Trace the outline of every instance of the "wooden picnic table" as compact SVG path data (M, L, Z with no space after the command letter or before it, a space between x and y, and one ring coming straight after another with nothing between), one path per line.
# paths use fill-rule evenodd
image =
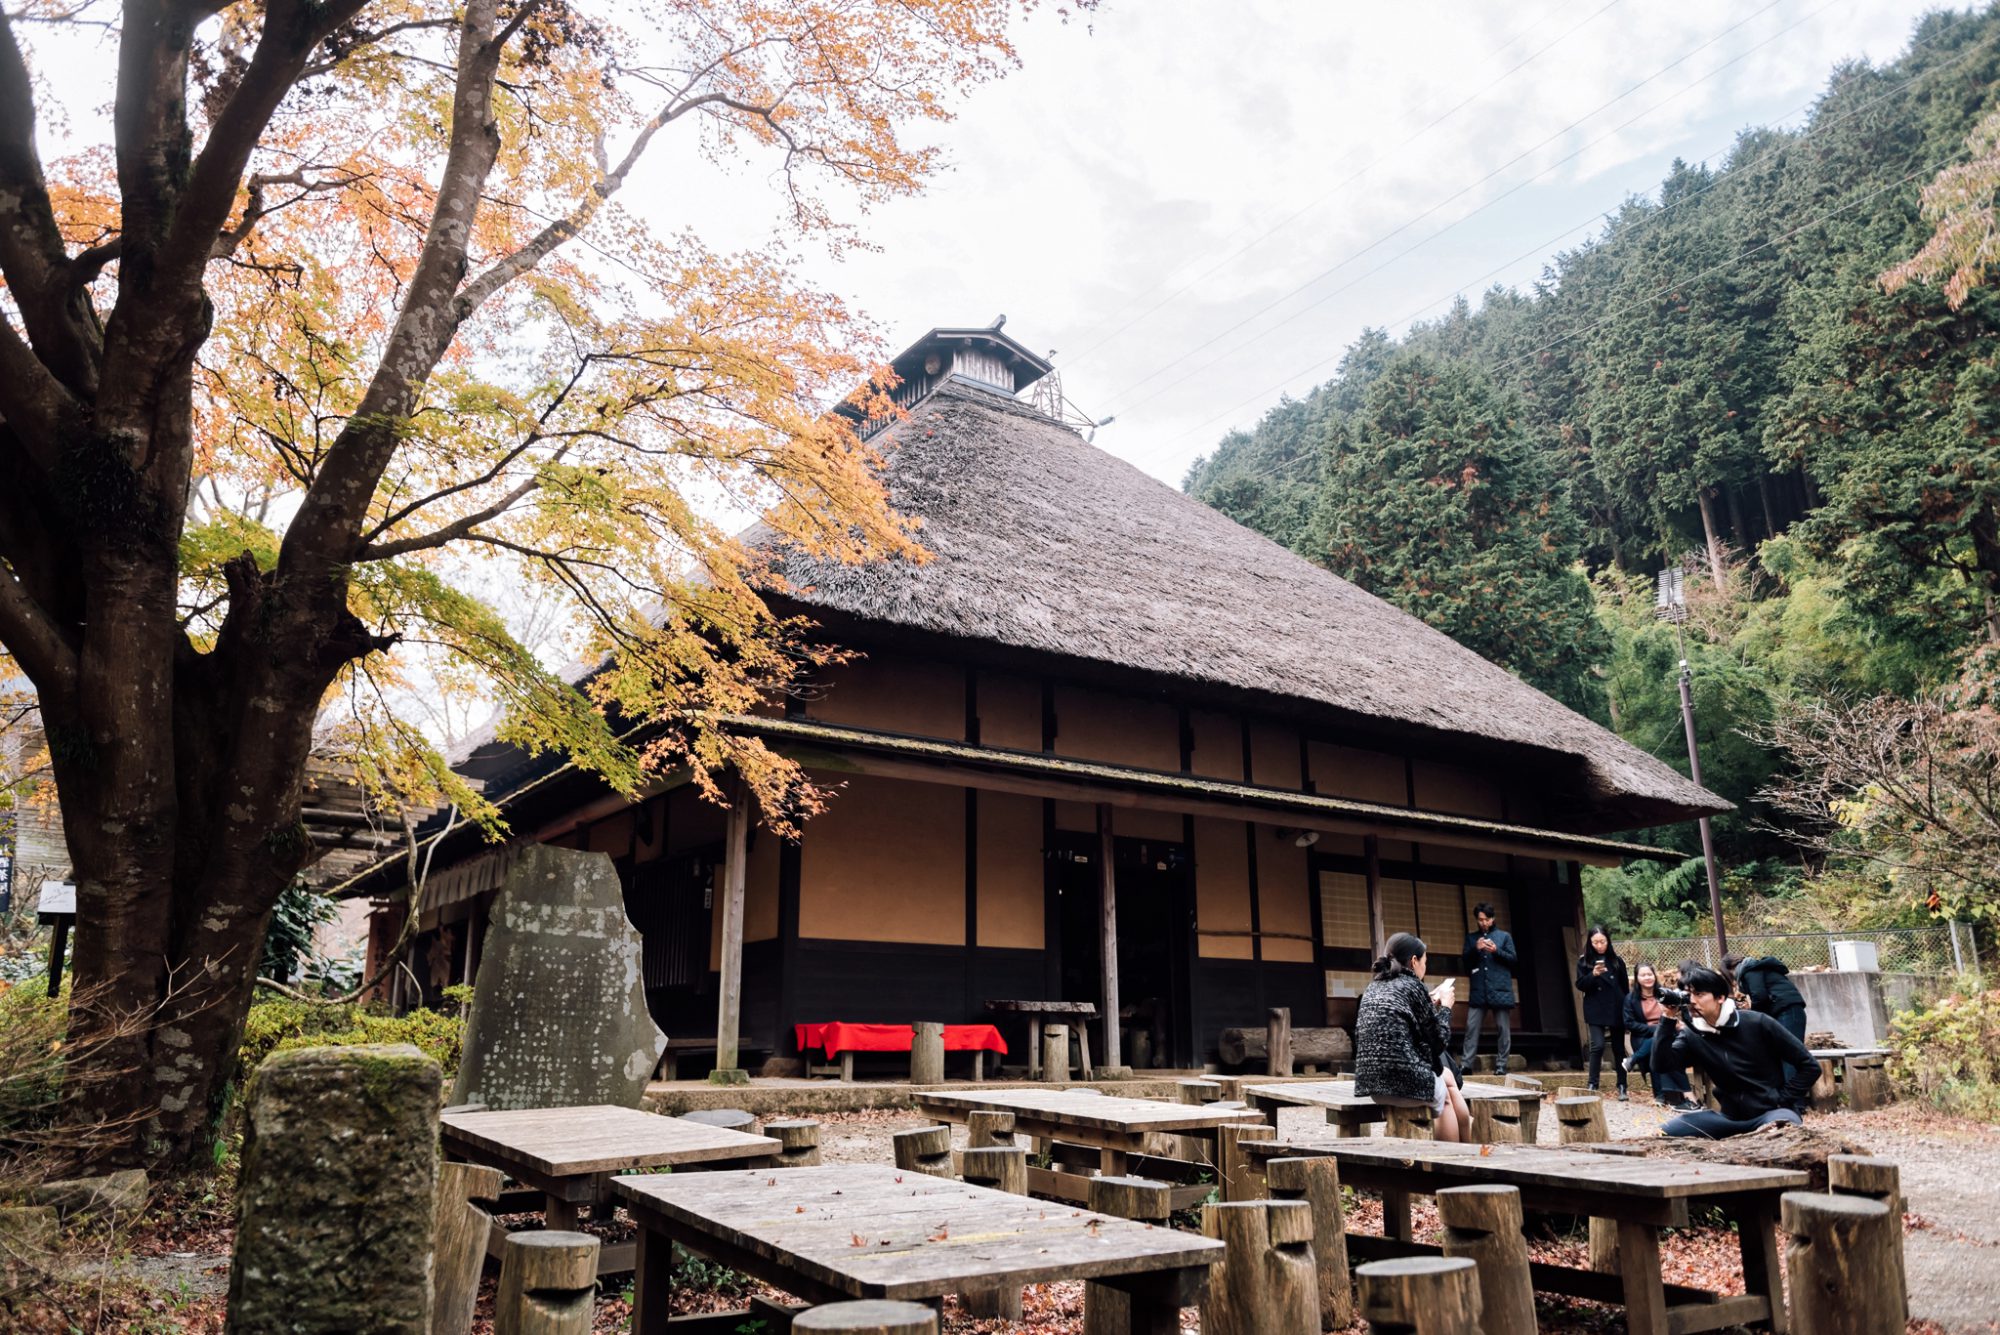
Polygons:
M1085 1081L1093 1078L1087 1024L1098 1017L1098 1008L1094 1003L1084 1002L1021 1000L990 1000L984 1004L990 1013L1025 1015L1029 1020L1030 1034L1028 1050L1030 1078L1041 1078L1041 1036L1043 1024L1048 1021L1075 1023L1078 1039L1081 1076Z
M778 1140L614 1105L589 1105L529 1110L446 1111L440 1118L441 1145L448 1158L493 1166L543 1195L546 1226L551 1229L574 1229L581 1207L612 1204L607 1184L612 1175L665 1166L736 1165L774 1158L782 1148ZM634 1251L629 1244L604 1248L600 1255L600 1274L631 1269ZM496 1227L490 1251L502 1246L505 1234Z
M1219 1126L1264 1123L1263 1115L1248 1107L1216 1103L1193 1105L1107 1095L1094 1091L1043 1088L1000 1088L975 1092L922 1091L915 1095L920 1112L942 1120L964 1123L973 1111L1004 1111L1014 1114L1016 1134L1098 1150L1098 1169L1102 1176L1123 1176L1137 1167L1156 1177L1164 1168L1192 1169L1197 1165L1148 1156L1148 1135L1163 1134L1191 1137L1208 1145L1208 1167L1215 1164L1214 1148ZM1031 1190L1073 1201L1085 1200L1088 1194L1087 1177L1055 1167L1029 1170ZM1206 1186L1186 1189L1198 1200L1207 1194ZM1135 1166L1132 1159L1143 1156L1146 1161Z
M1619 1275L1537 1263L1530 1268L1538 1290L1624 1305L1632 1335L1676 1335L1765 1322L1775 1333L1787 1330L1776 1229L1782 1194L1807 1186L1807 1174L1793 1171L1526 1146L1485 1146L1390 1138L1356 1139L1321 1134L1245 1142L1242 1147L1253 1166L1288 1156L1335 1157L1343 1185L1407 1197L1457 1185L1496 1184L1518 1187L1524 1210L1607 1218L1617 1223ZM1715 1207L1737 1225L1746 1293L1734 1297L1663 1282L1660 1261L1659 1229L1688 1226L1693 1208ZM1406 1208L1399 1220L1385 1211L1383 1236L1349 1234L1350 1253L1369 1259L1438 1254L1439 1248L1413 1242Z
M851 1164L769 1171L632 1176L613 1178L612 1188L640 1226L634 1324L637 1335L667 1335L674 1243L812 1302L876 1299L940 1302L944 1295L1082 1278L1128 1294L1133 1335L1177 1334L1181 1309L1197 1302L1223 1246L1217 1241L947 1179L880 1166Z
M1245 1086L1245 1096L1252 1105L1275 1120L1276 1109L1285 1106L1311 1106L1325 1109L1328 1123L1357 1134L1366 1134L1367 1124L1387 1120L1389 1108L1369 1096L1357 1095L1352 1078L1320 1081ZM1472 1081L1460 1086L1467 1103L1491 1100L1515 1101L1534 1097L1532 1091Z

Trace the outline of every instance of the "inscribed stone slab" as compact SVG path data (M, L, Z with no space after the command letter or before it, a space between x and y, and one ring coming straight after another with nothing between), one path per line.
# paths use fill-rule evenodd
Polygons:
M463 1056L450 1101L506 1110L604 1103L636 1108L666 1042L645 1007L640 937L626 916L619 878L608 855L542 846L528 850L510 871L494 903L480 959Z

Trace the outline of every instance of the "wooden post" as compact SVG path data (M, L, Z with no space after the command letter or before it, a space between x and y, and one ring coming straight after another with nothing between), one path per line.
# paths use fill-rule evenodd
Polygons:
M764 1127L764 1134L778 1140L782 1146L775 1167L787 1168L819 1166L823 1161L819 1140L820 1122L808 1119L793 1119L768 1122Z
M1845 1061L1845 1086L1848 1105L1851 1111L1869 1111L1887 1104L1892 1098L1885 1067L1885 1058L1879 1055L1849 1056Z
M1270 1008L1267 1017L1267 1075L1290 1077L1293 1073L1293 1060L1291 1038L1291 1017L1290 1008Z
M840 1332L844 1335L938 1335L939 1315L928 1307L917 1303L873 1300L838 1303L820 1306L798 1314L792 1320L791 1329L796 1332Z
M747 847L752 799L748 786L739 779L731 785L721 879L722 920L716 1066L709 1079L716 1084L748 1083L748 1075L740 1066L740 1034L745 883L748 851Z
M599 1239L587 1234L559 1231L510 1233L504 1245L494 1320L494 1335L589 1335L594 1315Z
M1800 1335L1888 1335L1905 1330L1903 1256L1900 1220L1892 1216L1886 1203L1861 1196L1791 1192L1781 1197L1782 1226L1791 1239L1786 1256L1793 1324Z
M450 1161L439 1163L433 1255L433 1298L430 1335L465 1335L471 1328L482 1270L493 1225L488 1207L497 1203L504 1175L498 1168Z
M1012 1146L1015 1142L1015 1113L1003 1110L972 1110L967 1117L968 1134L967 1145L969 1149Z
M1027 1177L1027 1156L1025 1147L990 1146L967 1149L962 1156L962 1175L965 1182L1024 1196L1028 1194ZM1022 1319L1022 1291L1018 1284L967 1290L960 1295L968 1314L979 1318L1018 1321Z
M1436 1193L1436 1202L1445 1231L1442 1248L1446 1257L1464 1257L1475 1262L1481 1301L1481 1328L1485 1335L1535 1335L1537 1328L1520 1193L1516 1187L1493 1184L1481 1184L1446 1188Z
M1362 1315L1375 1335L1480 1335L1481 1296L1474 1262L1464 1257L1424 1256L1382 1261L1364 1265L1357 1270Z
M1070 1047L1068 1025L1051 1023L1044 1025L1042 1037L1042 1060L1041 1079L1048 1083L1065 1083L1069 1076Z
M893 1133L892 1140L896 1168L906 1172L916 1172L949 1178L952 1174L949 1127L943 1124Z
M1523 1097L1518 1101L1520 1141L1524 1144L1538 1143L1541 1112L1545 1091L1539 1079L1527 1076L1510 1074L1503 1080L1507 1087L1523 1090Z
M1899 1168L1895 1162L1885 1158L1848 1155L1830 1155L1827 1161L1830 1191L1838 1195L1851 1195L1880 1201L1887 1207L1900 1235L1901 1222L1904 1212L1904 1201L1901 1194ZM1908 1317L1908 1300L1906 1292L1899 1294L1902 1312ZM1897 1275L1899 1282L1906 1278L1899 1265Z
M1574 1094L1555 1101L1561 1143L1565 1145L1606 1143L1610 1139L1601 1097L1593 1094ZM1615 1220L1592 1217L1589 1224L1589 1248L1591 1269L1603 1273L1620 1273L1618 1254L1619 1228Z
M913 1025L913 1039L910 1063L910 1084L918 1086L944 1084L943 1023L938 1021L915 1021Z
M1304 1200L1313 1214L1313 1247L1322 1332L1342 1330L1353 1321L1353 1298L1337 1162L1336 1158L1318 1156L1268 1160L1265 1166L1267 1187L1272 1200Z
M1171 1214L1171 1189L1168 1183L1133 1177L1099 1176L1087 1181L1087 1205L1092 1212L1157 1225L1165 1225ZM1108 1285L1085 1281L1084 1335L1131 1335L1130 1298L1126 1293Z
M1523 1121L1521 1100L1505 1099L1481 1099L1467 1102L1471 1117L1470 1137L1474 1144L1522 1144Z
M1386 952L1387 939L1380 882L1379 845L1377 835L1364 836L1365 887L1371 947L1371 958L1381 958Z
M1104 1028L1103 1065L1116 1068L1122 1064L1120 1025L1115 850L1111 805L1100 802L1096 808L1101 919L1103 993L1102 1020Z
M1277 1129L1267 1124L1246 1122L1239 1124L1225 1124L1217 1127L1217 1171L1222 1199L1227 1202L1256 1200L1261 1196L1257 1176L1251 1170L1247 1155L1241 1148L1242 1141L1274 1139Z
M1320 1328L1316 1270L1312 1249L1313 1223L1311 1208L1303 1201L1251 1201L1203 1206L1202 1232L1227 1244L1223 1259L1211 1267L1210 1283L1201 1305L1200 1328L1204 1335L1314 1335Z

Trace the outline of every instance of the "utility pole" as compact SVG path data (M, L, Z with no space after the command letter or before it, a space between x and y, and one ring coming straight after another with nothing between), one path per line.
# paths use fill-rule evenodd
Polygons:
M1691 668L1687 655L1684 628L1686 617L1684 571L1678 567L1660 571L1656 601L1656 615L1675 624L1679 654L1678 688L1691 777L1698 787L1702 782L1691 689ZM1710 817L1703 815L1697 819L1705 866L1710 905L1716 940L1718 962L1728 951Z

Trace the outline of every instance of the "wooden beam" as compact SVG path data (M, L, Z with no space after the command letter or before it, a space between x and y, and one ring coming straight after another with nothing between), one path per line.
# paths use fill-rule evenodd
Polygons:
M1386 953L1386 933L1380 879L1379 840L1374 834L1364 837L1366 897L1372 957L1380 960Z
M745 887L750 810L754 800L745 784L739 780L731 786L720 896L723 913L721 947L716 1070L723 1080L729 1079L725 1072L740 1071L739 1062Z
M1112 807L1100 802L1096 807L1101 919L1101 940L1104 1001L1102 1010L1104 1027L1103 1063L1109 1068L1123 1065L1119 1031L1120 1003L1116 909L1116 870Z

